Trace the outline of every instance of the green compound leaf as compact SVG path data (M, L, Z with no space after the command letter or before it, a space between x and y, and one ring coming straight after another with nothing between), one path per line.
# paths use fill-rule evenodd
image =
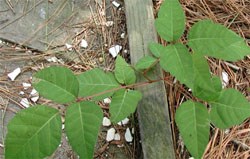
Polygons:
M116 60L115 63L115 71L114 69L115 76L116 78L119 83L128 85L130 84L134 84L136 80L136 76L134 71L130 65L126 63L126 62L122 57L118 55Z
M6 144L5 151L5 159L41 159L51 155L56 149L59 145L61 140L61 130L62 126L61 119L59 112L55 109L47 106L39 105L32 107L19 111L13 119L9 122L8 127L8 132L6 137L5 146Z
M90 70L83 73L77 76L77 78L79 82L79 96L86 97L92 96L102 92L109 91L109 92L105 93L94 98L96 100L101 100L112 95L113 93L113 91L110 92L112 89L119 87L119 85L114 76L112 73L106 73L102 70L97 68Z
M181 135L186 146L189 151L194 158L201 159L202 157L206 147L209 140L209 127L210 129L209 122L209 115L207 110L205 106L200 103L192 102L193 101L188 101L180 105L176 112L175 120L178 127Z
M188 87L192 89L193 87L193 66L192 57L190 53L188 51L186 47L182 44L177 44L173 45L168 45L163 53L161 53L160 61L160 65L165 71L169 72L174 76L182 83L186 84Z
M149 49L154 56L158 58L159 58L161 53L164 52L165 48L163 45L156 43L150 43L149 45Z
M136 63L135 68L138 70L142 70L150 68L155 62L156 64L157 59L151 56L147 55L142 58Z
M158 17L155 22L155 26L157 31L161 37L165 40L169 42L177 40L181 37L184 31L185 27L185 17L184 12L178 0L165 0L161 6L158 15Z
M115 123L116 123L122 120L127 117L131 114L134 113L138 103L141 99L142 98L142 94L138 91L132 90L127 90L123 89L114 93L110 106L111 121Z
M73 104L67 108L65 120L65 126L66 134L69 140L69 142L72 147L74 151L76 151L80 158L88 159L92 159L93 157L95 145L97 140L98 134L102 119L103 115L102 111L99 106L91 102L80 102L82 103L77 103Z
M214 23L209 20L204 20L195 24L191 29L189 33L188 40L188 44L192 49L194 52L198 52L208 56L230 61L236 61L241 59L245 56L250 54L250 48L245 44L244 39L232 31L228 29L224 26L219 24Z
M37 72L33 77L33 85L36 90L44 97L52 100L59 103L66 103L71 102L75 100L78 94L79 85L77 80L75 76L72 72L72 71L64 67L52 66L53 67L46 68Z
M195 54L192 54L193 63L194 73L194 86L193 91L192 89L194 95L199 98L207 101L211 101L216 100L219 96L220 94L218 86L219 87L221 83L221 82L215 79L212 79L210 73L209 66L205 57L202 56L204 55L197 53L193 53ZM220 84L217 83L219 82Z
M219 128L224 129L229 128L242 122L247 118L250 117L250 105L246 98L239 92L233 89L226 89L222 91L220 96L218 100L215 101L210 103L211 105L210 118L213 124Z

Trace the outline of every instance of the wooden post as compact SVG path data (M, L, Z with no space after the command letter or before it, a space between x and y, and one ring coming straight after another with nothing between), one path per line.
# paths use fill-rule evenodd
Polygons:
M169 115L166 92L164 82L163 81L154 83L139 89L143 92L143 98L138 107L138 111L140 130L142 145L144 159L174 159L175 155L173 146ZM150 54L148 47L149 42L157 42L157 35L155 30L154 23L153 7L152 0L125 0L125 4L127 25L127 30L129 38L129 42L131 59L131 63L134 64L141 58L146 55ZM151 75L150 79L156 79L162 76L162 71L158 65L155 71L157 75ZM146 80L138 75L138 82Z

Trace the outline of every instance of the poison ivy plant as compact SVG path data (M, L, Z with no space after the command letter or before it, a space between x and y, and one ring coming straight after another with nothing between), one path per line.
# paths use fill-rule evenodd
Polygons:
M217 58L229 61L234 61L239 60L250 54L250 49L245 43L243 38L220 24L216 24L209 20L202 20L194 25L189 32L187 40L187 45L180 42L185 29L185 17L184 12L178 0L165 0L160 9L155 24L156 29L160 36L167 42L166 46L155 43L149 43L149 49L152 53L152 56L146 56L139 60L134 67L130 65L119 55L116 60L114 72L106 72L98 68L91 69L80 74L76 75L68 68L57 66L52 66L38 71L33 77L33 87L44 97L66 106L65 125L65 132L73 149L81 158L92 159L97 138L103 114L101 109L97 103L107 97L111 98L111 103L109 109L112 122L116 123L125 118L135 111L138 103L142 99L142 94L133 88L143 86L157 81L164 80L164 78L152 81L147 77L147 73L153 73L154 65L159 63L163 70L169 72L178 80L192 90L193 94L199 101L203 101L206 105L190 100L183 103L179 106L176 112L175 120L185 144L190 153L193 157L198 159L202 157L209 139L209 135L210 123L222 129L229 128L240 123L250 116L250 105L246 98L239 92L233 89L222 89L222 85L219 77L211 75L207 61L205 56ZM44 158L51 155L59 145L61 139L62 127L61 115L58 110L44 105L38 105L19 111L13 119L9 122L5 145L5 159L23 159ZM148 80L144 83L136 83L136 70Z
M193 95L202 100L210 105L211 111L208 110L204 104L189 101L181 104L177 110L175 119L181 135L187 148L193 157L198 159L202 157L209 138L209 122L220 128L225 129L238 124L250 116L250 104L241 93L233 89L222 90L221 82L218 77L211 75L207 61L205 57L206 56L222 59L222 60L233 61L239 60L250 54L250 49L246 44L243 38L238 35L224 26L219 24L216 24L209 20L202 20L194 25L189 32L187 41L188 47L178 42L183 32L183 23L185 20L182 9L180 9L180 4L178 0L165 0L162 5L155 23L156 28L160 36L169 43L166 47L155 44L150 44L149 48L154 56L160 57L160 65L165 71L169 72L182 83L191 88Z
M94 149L103 116L102 110L96 103L100 100L102 100L107 97L111 97L113 99L110 107L110 113L112 121L116 123L127 117L134 112L138 103L142 96L140 92L133 90L133 87L124 85L134 83L136 79L135 73L131 66L120 56L116 60L116 66L115 73L107 72L97 68L87 71L78 75L74 75L72 71L65 67L53 66L43 69L34 74L33 83L34 88L39 91L40 95L59 103L67 106L65 120L65 132L73 149L82 158L93 159ZM8 132L6 137L5 156L6 159L25 159L44 158L52 154L59 145L61 140L62 126L61 116L58 110L42 105L36 105L36 106L25 109L18 112L8 125Z

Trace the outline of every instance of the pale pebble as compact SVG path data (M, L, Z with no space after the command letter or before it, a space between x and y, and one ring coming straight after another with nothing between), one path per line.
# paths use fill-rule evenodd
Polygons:
M17 67L19 68L16 68L15 70L8 74L8 77L12 80L10 81L14 81L17 76L21 73L21 68Z

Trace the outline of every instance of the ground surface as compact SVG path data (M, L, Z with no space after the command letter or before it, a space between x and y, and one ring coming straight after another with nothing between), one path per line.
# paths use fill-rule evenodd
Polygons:
M73 1L78 4L72 5L69 1L54 1L50 3L46 1L40 6L31 14L22 14L29 11L33 6L25 2L15 3L12 1L8 4L2 2L6 10L5 15L12 14L13 11L21 6L29 6L28 10L16 12L22 16L7 17L20 26L4 24L1 28L0 36L5 39L1 39L0 44L0 104L1 108L0 117L0 136L0 158L3 158L4 142L4 138L6 134L6 127L9 120L21 109L26 108L20 103L23 98L27 98L31 106L37 104L43 104L50 105L59 109L63 115L66 108L60 105L56 105L41 97L37 102L32 102L30 95L32 87L24 90L23 83L30 83L32 74L37 71L45 67L53 65L62 65L71 69L76 73L79 73L96 67L100 67L106 70L112 70L114 67L114 59L107 50L114 45L118 45L122 46L121 55L129 60L125 22L124 8L122 2L116 1L121 5L118 7L114 6L111 2L98 0L94 1ZM127 124L120 125L116 124L109 126L101 127L94 157L99 159L106 158L113 158L117 159L122 158L139 158L140 153L138 143L138 130L133 135L134 140L126 143L124 135L127 128L133 129L137 129L136 118L131 118ZM55 153L50 158L66 159L71 158L77 158L77 156L71 149L66 140L65 134L63 134L61 145ZM121 137L119 140L108 142L106 140L107 130L114 127ZM64 19L73 15L72 13L65 14L69 6L80 12L81 17L74 15L77 19L70 19L66 22L59 19ZM10 80L7 75L19 66L21 69L21 74L13 81ZM50 17L43 16L41 11L46 10L48 6L55 6L48 12L54 19L50 20ZM109 117L108 108L108 104L100 103L104 112L104 116ZM88 44L86 48L79 46L82 39L86 40ZM52 32L46 37L42 36L44 32ZM34 20L37 24L32 28L27 28L33 24ZM72 46L72 48L66 48L66 43ZM18 38L14 37L12 39L11 34L16 34ZM28 34L32 30L37 34ZM56 39L51 40L51 36L56 36ZM80 2L86 4L81 7ZM41 51L48 47L48 51ZM53 17L56 13L60 16ZM22 46L15 43L25 44ZM46 40L45 44L40 42ZM62 10L58 13L57 9ZM25 93L20 94L21 90ZM32 49L25 46L33 47ZM21 39L18 37L26 37ZM7 39L12 42L7 42ZM28 19L30 22L26 23Z
M53 49L45 52L41 52L34 50L12 43L0 42L0 105L1 109L0 116L0 155L3 155L4 141L4 137L6 134L6 126L8 122L18 110L25 108L20 103L21 99L25 97L29 99L29 95L32 88L25 90L22 85L23 81L29 83L31 75L38 70L50 65L63 65L78 73L88 70L95 67L100 67L106 70L112 70L114 66L114 58L109 54L108 49L113 45L120 44L123 48L120 54L128 60L129 60L127 37L125 33L125 38L121 38L121 34L126 32L125 18L123 4L118 9L110 3L104 3L100 0L97 0L90 6L86 8L90 10L91 15L87 21L74 25L79 29L77 34L67 41L73 48L71 51L65 47L65 42L59 45L60 51ZM250 44L250 1L246 0L216 0L212 1L208 0L180 0L185 11L187 18L187 30L198 20L209 18L230 28L245 38ZM235 159L246 159L250 157L250 120L246 120L244 123L231 129L224 131L211 127L210 141L205 154L203 158L210 159L226 158ZM140 154L137 141L139 140L138 131L134 135L135 140L131 143L127 143L123 138L119 141L108 142L105 140L107 129L114 127L123 136L127 127L132 128L137 127L136 120L131 118L130 123L124 126L114 125L107 127L103 127L100 132L95 154L95 158L112 158L116 159L123 158L140 158L138 154ZM218 75L222 78L222 72L228 73L229 81L226 87L232 87L240 90L250 101L250 57L246 57L244 60L233 63L229 63L213 59L208 59L212 73ZM174 82L173 78L166 73L169 80L166 84L168 99L172 120L174 119L176 107L185 100L192 98L191 93L186 90L182 85ZM185 159L190 157L184 146L174 122L172 122L174 145L176 149L177 158ZM64 136L61 148L49 158L77 158L67 143ZM13 83L6 75L18 67L23 70ZM89 45L86 49L79 46L82 39L86 39ZM154 0L155 14L163 0ZM50 101L40 98L38 103L51 105ZM48 62L53 57L57 57L54 62ZM24 91L25 95L19 95L20 91ZM61 109L63 114L63 107L52 105ZM113 25L109 26L109 21L113 21ZM121 148L117 148L119 144L124 146ZM105 109L105 116L109 116ZM183 41L186 41L184 36Z

